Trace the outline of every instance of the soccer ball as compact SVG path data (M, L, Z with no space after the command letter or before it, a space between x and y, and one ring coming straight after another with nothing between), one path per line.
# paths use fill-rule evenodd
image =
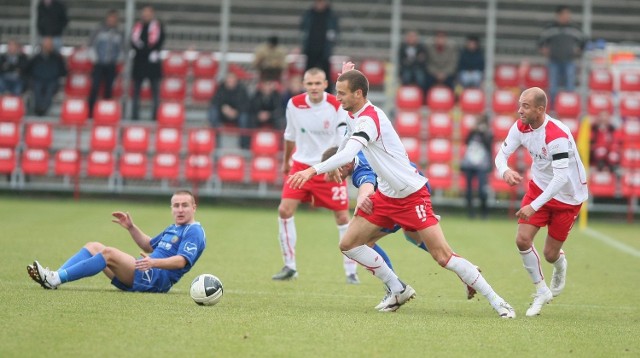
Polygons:
M215 305L220 301L223 295L223 286L221 281L216 276L209 274L201 274L192 281L190 289L190 297L199 305Z

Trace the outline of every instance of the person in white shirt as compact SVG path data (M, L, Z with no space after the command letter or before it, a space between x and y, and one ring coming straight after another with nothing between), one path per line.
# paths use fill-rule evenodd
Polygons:
M520 96L518 113L520 118L510 129L509 133L495 159L495 164L502 178L510 185L516 185L522 181L522 175L508 167L507 161L510 155L514 153L519 146L524 146L532 156L531 177L527 192L522 201L522 206L516 213L519 223L516 238L516 244L520 252L525 267L536 287L533 303L526 312L527 316L539 315L543 306L561 293L565 286L567 266L567 261L562 247L573 225L583 203L588 197L586 173L570 130L561 122L546 115L547 99L545 92L541 88L534 87L526 90ZM545 283L539 256L533 244L534 237L542 226L549 226L544 248L544 257L554 268L550 289Z
M343 165L352 161L361 149L378 178L378 190L368 197L358 197L355 214L339 246L344 255L359 263L385 284L391 293L382 300L375 308L383 313L395 311L415 296L415 290L409 285L403 283L378 254L366 244L375 241L381 228L392 228L396 223L408 231L415 231L428 248L433 258L443 267L456 273L462 281L487 298L501 318L515 318L514 309L492 289L475 265L454 253L447 242L431 206L430 195L425 185L427 181L410 163L407 153L391 123L383 111L371 104L367 99L369 85L366 76L355 69L339 75L336 86L338 99L349 114L346 139L341 143L339 151L327 160L290 176L287 182L292 188L298 188L317 175L334 171Z

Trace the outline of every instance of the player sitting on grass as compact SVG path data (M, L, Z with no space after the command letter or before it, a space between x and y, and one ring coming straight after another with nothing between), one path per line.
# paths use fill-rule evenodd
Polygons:
M110 279L112 284L121 290L139 292L167 292L186 273L191 269L201 255L206 245L205 233L199 222L195 221L194 216L196 209L195 199L190 191L180 190L174 193L171 199L171 210L175 222L154 238L149 237L134 224L129 214L124 212L113 212L114 222L127 229L136 244L144 251L138 259L113 247L108 247L98 242L89 242L80 251L70 258L56 271L44 268L36 261L27 267L28 275L45 289L55 289L64 283L95 275L102 271Z

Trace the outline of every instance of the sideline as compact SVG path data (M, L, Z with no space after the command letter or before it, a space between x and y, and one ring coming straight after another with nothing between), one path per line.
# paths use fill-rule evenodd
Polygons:
M640 258L640 250L639 250L628 245L618 241L606 235L588 227L582 230L585 234L606 244L619 250L629 254L636 257Z

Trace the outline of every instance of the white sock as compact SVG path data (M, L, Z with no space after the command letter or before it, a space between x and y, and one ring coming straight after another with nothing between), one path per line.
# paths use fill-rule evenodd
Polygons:
M401 292L404 288L397 276L387 265L375 250L365 245L362 245L347 251L343 251L344 255L352 259L369 271L376 277L383 281L392 292L396 293Z
M295 226L294 217L287 219L279 218L279 240L284 263L288 267L296 271L296 266L295 249L297 238L296 228Z
M343 265L345 272L346 275L348 276L352 274L356 274L357 268L357 263L353 260L344 255L343 256ZM348 227L348 223L343 225L337 225L338 230L339 234L339 240L340 238L340 241L346 232Z
M445 268L456 273L464 283L474 288L478 292L487 298L492 305L501 303L503 300L492 288L477 269L477 267L467 260L455 254L453 254L449 260Z
M548 289L545 282L541 267L540 260L538 253L533 245L530 249L520 252L524 266L531 278L533 283L535 284L538 292L544 291Z
M562 251L561 249L559 258L553 264L555 269L559 271L564 271L566 268L567 261L563 250Z

